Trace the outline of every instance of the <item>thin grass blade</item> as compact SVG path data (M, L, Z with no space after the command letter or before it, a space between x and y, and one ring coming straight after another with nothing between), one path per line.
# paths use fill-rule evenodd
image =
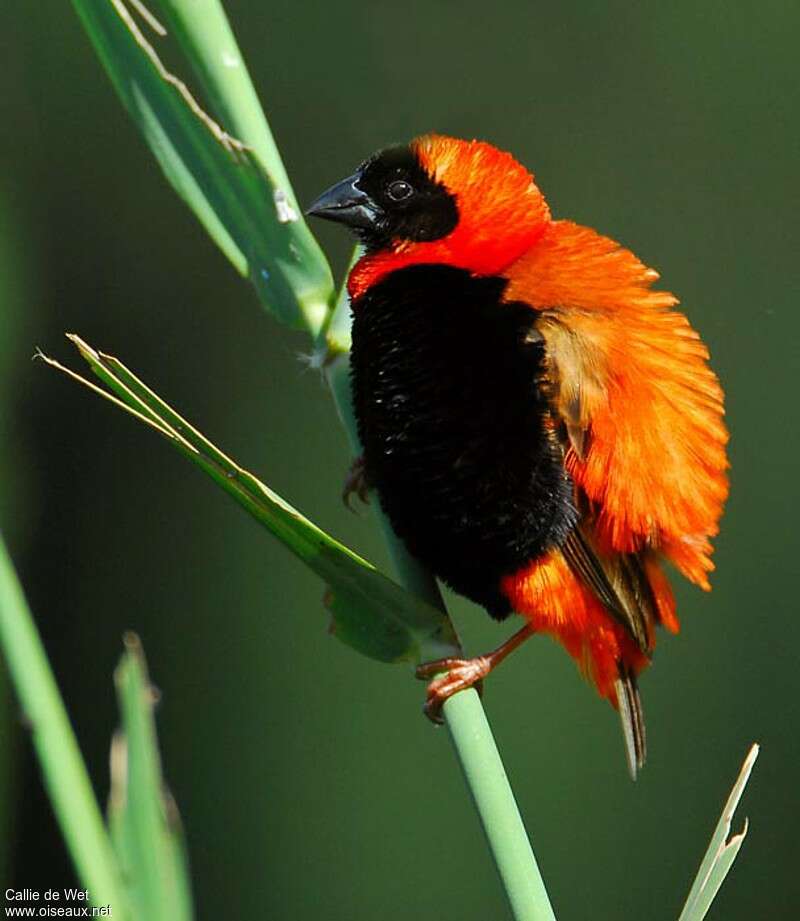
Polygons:
M115 919L132 919L122 881L122 876L97 803L87 771L32 616L3 541L0 536L0 642L19 701L30 729L46 787L58 822L81 881L88 890L91 903L98 906L109 905Z
M328 604L333 616L332 630L338 638L369 657L388 662L407 661L414 663L457 653L459 647L449 619L433 606L409 593L376 570L373 566L312 523L262 482L221 451L120 362L113 357L99 353L77 336L70 337L93 371L112 392L107 392L43 355L46 361L88 386L157 431L208 475L329 585Z
M746 818L741 831L729 837L733 817L759 753L759 746L755 743L750 749L716 826L709 845L678 921L702 921L727 875L748 832L748 822Z
M114 675L123 728L113 737L111 753L111 792L109 800L109 823L115 848L124 871L136 917L153 921L191 921L193 914L187 861L178 811L162 777L153 712L155 694L149 682L144 654L138 638L129 632L124 639L126 650Z

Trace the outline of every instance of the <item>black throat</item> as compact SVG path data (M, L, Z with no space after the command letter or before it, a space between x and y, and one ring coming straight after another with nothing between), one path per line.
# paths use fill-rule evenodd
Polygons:
M500 589L500 580L562 543L576 519L571 481L564 469L561 451L546 422L548 409L539 385L545 349L536 328L537 313L524 303L501 301L506 281L497 277L473 277L469 272L441 265L417 265L392 272L353 302L352 376L355 408L367 474L393 527L413 554L450 586L486 608L493 617L503 618L511 609Z

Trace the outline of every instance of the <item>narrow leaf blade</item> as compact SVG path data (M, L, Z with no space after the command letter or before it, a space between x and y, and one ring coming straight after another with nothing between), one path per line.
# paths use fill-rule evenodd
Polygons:
M115 918L130 919L121 873L105 828L79 748L32 616L4 544L0 535L0 643L16 693L32 732L32 739L40 764L45 784L64 838L81 880L89 890L91 902L97 906L110 905Z
M743 793L760 750L758 745L754 744L749 751L732 790L727 800L678 921L701 921L706 915L714 899L731 867L748 832L748 822L746 818L742 830L729 838L733 816Z
M191 921L193 914L187 862L177 809L163 781L153 713L154 693L149 681L145 659L138 637L130 633L125 636L125 652L114 675L123 726L113 739L111 756L112 786L109 801L109 823L117 853L122 864L136 916L154 921Z
M155 428L177 449L197 465L299 558L329 586L328 605L334 620L332 632L341 640L365 655L386 662L408 661L413 663L458 653L459 647L449 618L434 606L408 593L362 558L316 526L257 478L217 448L117 359L100 353L76 336L70 336L93 372L113 391L113 396L42 355L52 365L68 373L116 404L121 404L137 418Z
M119 95L146 140L172 186L194 212L238 271L252 280L264 304L281 322L317 334L326 322L333 289L329 267L301 215L274 144L272 157L267 155L264 137L272 141L265 119L261 127L251 104L249 120L236 120L248 132L240 140L232 137L204 111L186 84L166 69L152 44L124 0L72 0L96 50ZM209 21L227 26L227 34L218 33L216 43L209 31L204 51L209 54L216 47L220 55L239 53L219 2L204 0L206 20L192 3L193 18L178 31L183 38L188 30L209 29ZM245 95L249 80L241 67L215 70L212 99L225 100L224 111L237 110L235 103Z

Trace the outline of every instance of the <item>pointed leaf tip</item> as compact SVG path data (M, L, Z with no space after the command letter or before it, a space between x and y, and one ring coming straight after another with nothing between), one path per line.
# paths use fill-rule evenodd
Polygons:
M745 818L742 830L731 835L731 825L735 811L740 801L760 750L759 744L754 743L747 754L735 783L727 800L678 921L703 921L730 869L749 830L749 820Z

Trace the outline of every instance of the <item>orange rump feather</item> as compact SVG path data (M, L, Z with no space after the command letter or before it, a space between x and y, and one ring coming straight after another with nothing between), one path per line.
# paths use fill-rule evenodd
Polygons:
M673 310L678 301L672 294L650 289L659 275L614 241L569 221L551 221L538 243L507 269L506 300L523 300L542 313L539 327L546 344L546 377L543 383L567 437L565 463L573 478L584 521L601 566L609 573L636 567L645 577L632 590L635 605L642 588L649 596L648 649L641 648L558 550L505 580L503 588L514 607L539 629L556 636L605 698L619 708L620 665L634 677L647 665L654 640L652 619L676 633L679 627L672 590L660 564L659 555L671 560L685 576L708 590L712 545L728 490L722 389L707 363L708 351L684 315Z
M566 461L575 481L595 510L594 534L602 549L631 554L646 549L661 551L689 579L708 590L708 574L713 568L710 539L715 535L728 491L726 445L728 437L723 421L723 392L707 361L708 351L684 315L671 309L678 303L674 295L649 288L659 276L617 243L571 221L552 221L539 243L508 269L507 300L525 300L543 313L540 328L547 344L547 381L556 410L567 425L573 448Z
M502 589L516 610L524 615L536 631L548 634L559 640L578 664L585 677L594 683L601 695L617 706L616 682L619 678L619 662L624 661L636 675L649 663L648 657L637 645L627 630L611 618L598 598L573 572L559 551L552 551L547 557L504 579Z

